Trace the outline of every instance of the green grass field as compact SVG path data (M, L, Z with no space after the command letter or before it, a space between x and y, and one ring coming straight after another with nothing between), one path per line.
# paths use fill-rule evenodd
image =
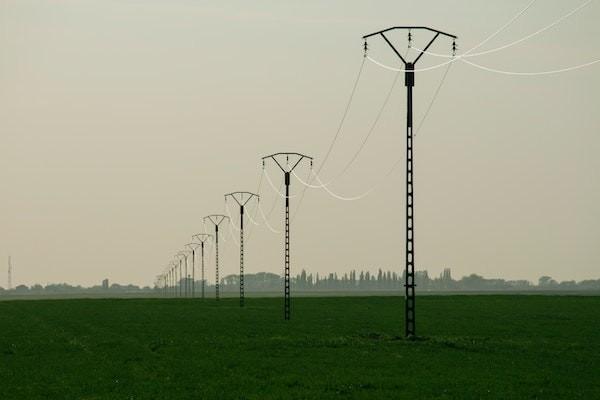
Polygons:
M236 299L210 300L141 299L0 301L0 399L265 399L398 398L449 399L459 398L488 399L600 399L600 297L552 296L427 296L418 298L418 340L409 341L402 338L403 299L395 297L294 298L291 321L283 322L281 299L252 297L241 310Z

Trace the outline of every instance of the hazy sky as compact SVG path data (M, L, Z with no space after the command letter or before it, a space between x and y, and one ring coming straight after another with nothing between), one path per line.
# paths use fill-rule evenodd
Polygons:
M524 8L529 0L491 1L222 1L0 0L0 226L1 286L6 286L6 257L13 256L15 284L62 282L91 285L108 276L111 281L150 284L193 234L203 231L202 216L224 212L223 194L233 190L256 191L261 169L260 156L279 151L298 151L314 156L317 169L338 124L362 59L362 35L394 25L426 25L457 34L461 50L475 46ZM544 273L560 280L600 278L600 134L600 64L562 75L527 77L496 75L458 62L451 69L436 102L415 141L416 266L437 276L445 266L452 268L455 277L474 272L489 277L535 280ZM404 164L384 180L385 173L405 152L405 87L401 77L377 127L357 161L330 189L344 196L358 195L382 181L366 199L342 203L321 190L308 190L292 226L292 272L344 272L354 268L404 269ZM600 59L600 4L596 1L558 26L512 48L471 60L491 67L516 71L549 70ZM342 134L321 174L325 181L337 175L357 149L373 121L394 78L394 73L367 62ZM547 25L584 1L543 1L535 3L521 19L481 49L489 49L510 42ZM255 226L246 246L246 272L283 272L283 235ZM441 68L416 74L415 119L419 122L445 70ZM266 212L277 202L269 221L279 230L283 223L283 202L263 179L261 203ZM221 255L222 276L238 271L238 249L228 234ZM372 56L388 64L396 62L389 49L376 39L370 41ZM451 42L442 39L431 51L448 54ZM268 165L268 173L278 186L283 176L273 165ZM446 59L425 56L421 66L436 65ZM405 35L393 36L402 50L406 49ZM294 179L291 193L298 195L303 187ZM418 46L428 38L422 33L414 33ZM290 200L294 213L299 199ZM214 279L212 263L207 278ZM306 178L307 168L297 171Z

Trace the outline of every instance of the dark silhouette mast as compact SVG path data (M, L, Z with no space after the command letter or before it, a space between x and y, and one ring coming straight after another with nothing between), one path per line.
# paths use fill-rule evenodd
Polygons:
M244 224L244 208L247 203L254 198L259 199L259 195L254 193L248 192L239 191L230 193L224 195L226 202L228 197L233 198L239 206L240 214L240 274L239 279L240 301L240 307L244 307Z
M284 262L284 320L290 320L290 242L289 219L289 198L290 176L292 172L299 164L303 159L309 159L312 167L312 157L307 156L299 153L287 152L282 152L269 155L262 158L263 168L264 170L266 158L267 159L271 158L284 174L285 192L285 239ZM296 162L290 167L289 161L290 157L297 158ZM278 160L278 158L285 157L285 168Z
M209 220L214 225L215 229L215 249L216 253L215 260L215 271L216 275L215 280L215 295L216 300L220 300L219 285L220 287L219 276L219 226L224 220L229 218L227 216L219 214L212 214L204 217L204 221Z
M204 299L205 297L205 278L204 273L205 269L204 256L205 243L208 239L212 238L212 235L204 233L200 233L200 234L193 235L193 239L197 239L200 243L201 249L201 283L202 281L201 290L201 298Z
M406 138L407 142L406 187L406 246L405 283L405 337L414 337L416 333L415 302L415 282L414 213L414 202L413 151L413 94L415 65L440 35L455 39L456 36L424 26L400 26L390 28L363 36L365 52L367 51L367 39L374 36L381 36L404 65L405 77L405 85L407 89L407 119ZM387 38L385 33L394 30L408 30L409 46L412 39L412 30L424 30L434 33L433 37L428 43L423 50L414 49L420 54L412 61L407 61ZM455 50L455 42L452 49Z

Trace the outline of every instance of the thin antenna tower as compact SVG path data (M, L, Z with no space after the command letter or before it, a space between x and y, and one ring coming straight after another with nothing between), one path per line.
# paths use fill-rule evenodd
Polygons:
M281 152L262 157L263 169L265 168L265 160L271 158L284 174L285 192L285 239L284 262L284 320L290 320L290 242L289 219L289 199L290 175L302 160L306 159L310 160L310 165L312 169L313 158L299 153L287 152ZM285 167L278 161L277 157L285 157ZM297 158L296 162L290 167L289 163L290 157Z
M251 192L238 191L230 193L224 195L226 202L228 197L232 197L236 202L239 206L240 212L240 274L239 279L240 301L240 307L244 307L244 229L243 225L244 219L244 208L247 203L255 197L259 202L259 195Z
M195 239L199 241L201 246L201 279L202 283L201 290L201 296L203 300L205 297L205 280L204 273L205 269L204 258L204 248L205 248L204 244L208 239L212 238L212 235L204 233L200 233L200 234L193 235L192 239Z
M453 54L456 48L456 36L424 26L400 26L390 28L363 36L365 56L368 49L367 39L374 36L380 36L384 40L403 63L405 72L405 85L407 89L407 128L406 132L407 144L406 197L406 248L405 281L405 336L411 338L416 335L415 316L415 271L414 264L415 260L414 235L414 216L413 209L414 205L413 198L414 194L413 189L414 182L413 175L413 105L414 67L423 55L440 35L453 39ZM407 61L387 38L385 33L394 30L408 30L409 47L411 47L414 30L422 30L433 32L434 36L422 50L414 49L420 54L412 61Z
M215 260L215 270L216 274L215 281L215 290L216 300L220 300L219 285L220 287L219 278L219 249L218 245L219 243L218 238L219 226L225 219L229 219L227 216L219 214L212 214L204 217L204 223L208 219L214 224L215 230L215 249L216 253Z

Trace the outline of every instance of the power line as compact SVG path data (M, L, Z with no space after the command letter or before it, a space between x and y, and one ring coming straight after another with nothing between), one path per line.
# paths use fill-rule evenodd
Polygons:
M415 132L414 137L419 133L424 122L432 108L438 96L452 65L453 64L448 64L448 65L442 77L438 86L435 91L433 96L424 114L419 123Z
M492 68L475 63L465 59L462 59L461 61L472 66L486 71L505 75L522 76L536 76L549 75L567 72L572 71L590 66L595 64L600 63L600 59L589 62L582 64L577 65L554 70L545 71L529 72L506 71Z
M281 152L269 155L262 158L264 168L265 160L270 159L277 165L284 174L285 190L285 209L284 264L284 320L290 320L291 305L290 288L291 290L290 269L290 234L289 203L290 197L289 193L291 180L290 175L301 162L305 159L310 160L311 170L313 163L313 158L309 156L299 153ZM279 157L285 157L286 161L286 168L278 160ZM289 164L290 157L297 159L291 167Z
M350 95L337 129L335 134L323 159L319 167L318 171L319 173L327 161L336 142L340 134L345 121L347 116L355 94L360 78L362 74L365 63L365 57L363 57L360 66L359 71L354 82Z
M394 27L388 29L363 36L364 41L373 36L381 37L389 46L398 57L406 69L405 78L405 84L407 92L406 146L406 224L405 295L405 336L410 338L416 336L416 308L415 281L414 214L414 202L413 141L413 94L415 66L424 54L422 51L413 61L407 61L387 38L384 33L390 30L407 30L411 41L411 31L415 29L433 31L435 35L424 48L426 52L440 35L453 39L453 51L455 47L456 36L427 27Z
M220 282L219 281L219 225L225 220L230 218L224 215L218 214L212 214L202 218L205 223L207 219L214 225L215 231L215 249L216 253L215 258L215 292L216 300L220 300L219 286Z
M582 9L590 4L594 0L588 0L571 11L549 24L534 32L519 39L499 47L484 51L480 52L472 53L465 53L457 57L464 58L474 57L492 53L503 50L518 44L531 38L557 25L570 17ZM451 56L429 52L426 52L426 54L439 57L451 57Z
M243 191L238 191L230 193L224 195L226 207L227 207L227 200L229 197L234 199L239 206L240 214L240 230L239 228L240 238L238 244L240 252L240 272L239 279L240 301L240 307L244 306L245 297L244 288L244 214L245 206L253 199L259 200L259 195L255 193ZM234 223L230 223L230 233L232 234L232 238L235 240L231 226Z
M324 186L328 186L335 181L345 173L354 163L365 146L369 139L372 135L390 99L397 82L401 74L398 71L395 75L391 86L384 99L384 101L375 118L360 145L346 165L344 167L340 173L323 185Z

